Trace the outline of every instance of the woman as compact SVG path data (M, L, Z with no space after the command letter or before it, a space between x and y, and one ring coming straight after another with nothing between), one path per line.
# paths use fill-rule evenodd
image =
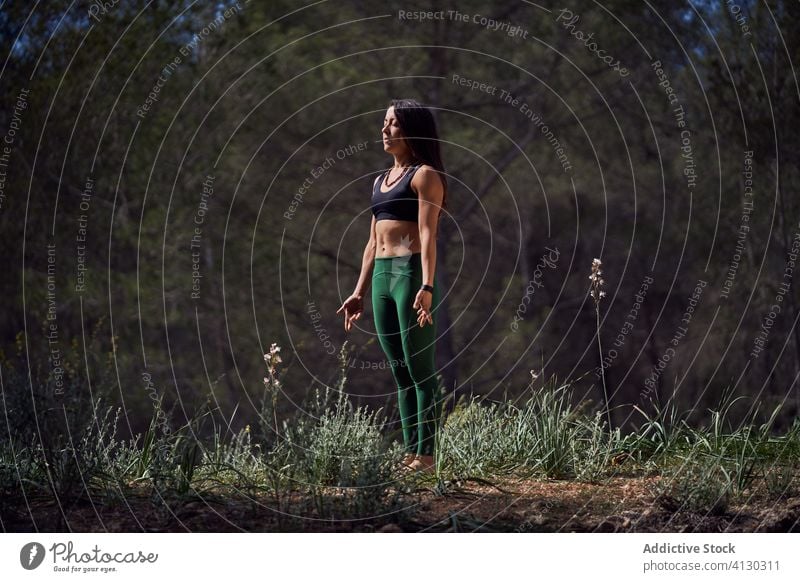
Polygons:
M430 110L415 100L392 100L385 117L382 130L384 150L395 159L392 168L377 177L373 185L372 202L373 215L369 240L364 251L360 276L354 291L344 302L336 314L344 312L344 327L347 332L363 312L363 298L371 282L374 319L379 342L387 357L398 389L398 405L406 454L402 464L413 469L429 472L434 469L435 433L441 406L434 358L436 331L433 313L439 305L440 291L435 283L436 239L441 209L446 208L447 185L435 121Z

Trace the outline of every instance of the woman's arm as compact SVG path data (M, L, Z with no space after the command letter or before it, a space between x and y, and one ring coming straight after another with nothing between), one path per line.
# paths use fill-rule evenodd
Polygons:
M376 220L373 214L370 231L370 236L362 256L362 265L360 275L355 289L353 295L363 298L370 286L376 253L377 240L376 235Z
M436 262L436 243L439 213L443 199L443 185L437 171L429 166L423 166L417 172L412 180L417 189L419 200L419 207L418 222L421 247L421 255L423 283L433 287Z
M354 291L343 303L336 313L338 314L344 311L344 328L346 332L351 329L353 322L359 319L363 312L363 298L370 286L376 253L377 244L376 227L376 218L373 216L370 229L370 235L362 257L362 265L360 275Z

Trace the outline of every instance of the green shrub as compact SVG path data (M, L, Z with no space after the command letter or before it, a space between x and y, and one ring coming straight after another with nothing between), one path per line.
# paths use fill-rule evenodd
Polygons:
M672 470L668 471L654 487L654 491L660 504L669 511L678 512L690 512L717 515L723 514L728 508L733 488L733 484L728 473L714 460L700 457L692 459Z

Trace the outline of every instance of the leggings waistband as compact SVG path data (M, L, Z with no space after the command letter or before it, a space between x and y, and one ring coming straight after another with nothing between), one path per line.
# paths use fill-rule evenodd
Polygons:
M405 255L388 257L375 257L375 261L385 261L405 259L414 260L421 260L421 252L416 252L409 255Z
M422 268L421 253L413 253L408 255L389 257L376 257L373 272L373 277L385 274L416 276L422 276Z

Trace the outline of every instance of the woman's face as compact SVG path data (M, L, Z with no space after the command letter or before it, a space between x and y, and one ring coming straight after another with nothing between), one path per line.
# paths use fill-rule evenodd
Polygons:
M398 154L403 152L407 147L407 145L398 121L395 115L394 107L390 106L387 110L384 120L382 129L384 150L389 153Z

